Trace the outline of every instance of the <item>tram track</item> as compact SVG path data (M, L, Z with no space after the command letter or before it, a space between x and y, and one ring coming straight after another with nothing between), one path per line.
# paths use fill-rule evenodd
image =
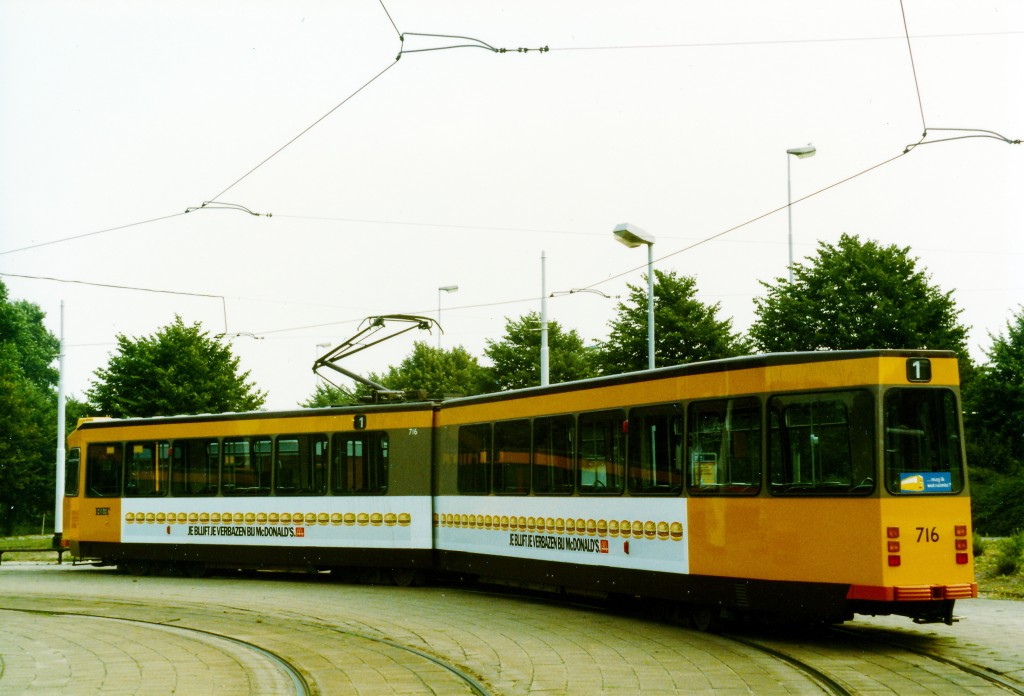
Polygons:
M291 623L326 631L349 638L381 645L417 656L434 664L458 679L474 694L478 696L492 696L492 692L479 680L467 671L434 654L396 641L379 636L352 630L339 628L335 625L312 619L307 615L291 612L279 612L278 616L289 619ZM235 611L240 611L236 608L231 607Z
M983 680L990 685L1012 694L1024 696L1024 687L1016 683L1012 682L993 672L990 668L974 665L931 651L925 650L908 644L904 641L889 639L883 639L860 630L845 627L833 626L829 630L836 634L903 650L939 663L949 666Z
M3 611L35 615L55 616L84 619L142 627L153 630L168 631L195 640L194 636L201 637L205 643L222 641L243 649L258 656L272 665L290 681L296 696L310 696L315 693L298 667L280 655L260 645L232 636L193 627L171 625L167 623L89 613L38 609L19 609L4 607Z
M93 623L39 625L29 618L13 621L14 639L7 642L17 659L53 666L61 646L30 658L32 645L65 646L65 629L92 655L93 632L112 649L101 651L98 665L116 665L139 654L129 644L146 644L138 665L147 685L160 670L186 676L244 650L251 654L227 667L235 673L252 668L252 683L277 683L277 693L341 693L375 685L401 692L496 694L532 692L591 693L583 686L639 691L641 683L657 690L667 684L710 690L778 686L802 693L850 694L872 691L952 693L954 689L991 690L1024 695L1017 671L995 672L1005 665L1015 671L1020 663L992 660L950 631L930 632L896 626L807 627L736 623L713 633L682 629L690 613L655 603L618 597L611 603L592 597L497 585L447 585L409 590L337 585L322 577L268 575L263 582L226 580L188 586L185 592L166 594L174 579L124 579L107 572L90 572L76 582L76 595L54 583L48 592L41 586L26 594L7 593L0 610L138 625L139 629L100 628ZM178 638L147 636L141 628L177 632ZM190 636L207 647L179 649ZM276 657L291 667L305 683L296 682ZM689 669L679 669L679 657L691 661ZM177 642L177 651L161 650Z
M103 621L144 627L148 629L170 631L186 637L193 636L209 641L224 641L255 654L271 664L290 681L296 696L307 696L323 692L307 679L301 659L294 660L255 642L239 638L226 632L205 629L184 625L180 605L174 617L160 620L149 620L126 617L126 613L166 608L149 603L116 601L108 603L110 607L104 613L72 610L61 610L34 608L21 608L0 604L0 610L40 616L53 616ZM479 696L492 696L492 692L482 681L468 671L436 654L377 635L339 627L335 624L305 614L290 612L275 612L272 616L264 612L229 605L211 606L229 617L229 624L245 630L254 625L262 625L270 631L268 638L275 639L287 632L291 636L298 629L307 629L311 635L327 633L338 636L348 642L366 643L414 656L442 670L470 693ZM79 602L75 597L52 597L57 600ZM429 676L423 675L424 683L429 684ZM195 617L185 616L184 621L192 621ZM446 686L444 692L451 693Z

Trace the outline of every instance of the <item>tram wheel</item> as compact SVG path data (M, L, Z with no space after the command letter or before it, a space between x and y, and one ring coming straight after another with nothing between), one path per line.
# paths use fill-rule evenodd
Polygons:
M393 585L401 587L409 587L418 583L420 574L417 569L403 568L401 569L392 569L390 575Z
M720 612L716 607L705 605L697 605L692 608L690 612L690 618L693 625L696 629L702 632L715 632L719 627L721 623Z
M152 570L151 564L147 561L139 560L129 560L131 561L126 561L122 564L128 574L135 576L146 576L150 574Z
M208 570L205 564L200 562L184 563L184 571L187 576L191 578L201 578L207 576Z

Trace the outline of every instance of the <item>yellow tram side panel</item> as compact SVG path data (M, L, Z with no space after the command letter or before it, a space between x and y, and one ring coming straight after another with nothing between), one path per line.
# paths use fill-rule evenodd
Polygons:
M65 497L63 502L64 520L63 538L75 554L78 542L121 542L122 511L121 498L92 498L85 495L85 478L88 465L87 448L90 443L144 440L167 440L191 438L270 434L293 434L311 432L341 432L354 431L352 413L273 418L232 418L201 421L136 423L73 431L68 439L68 448L80 446L82 455L78 497ZM368 412L366 430L378 430L400 428L421 429L428 438L433 416L430 409L408 411Z
M704 498L690 497L688 502L690 570L692 574L782 581L871 584L881 581L878 565L880 551L876 541L880 525L879 500L875 498L798 499L792 498Z
M785 581L835 583L857 586L854 598L893 600L898 594L894 588L957 586L967 596L976 596L970 541L970 505L967 496L939 497L913 498L764 499L689 498L688 503L690 572L694 574ZM957 563L957 554L966 554L966 563ZM957 539L961 540L964 549L957 549Z

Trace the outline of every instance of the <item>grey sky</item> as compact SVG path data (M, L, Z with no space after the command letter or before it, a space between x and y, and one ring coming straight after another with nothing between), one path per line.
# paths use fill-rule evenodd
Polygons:
M549 53L495 53L474 48L403 54L397 32L379 2L3 2L0 8L0 272L225 296L228 331L264 336L235 338L233 346L274 407L290 407L311 393L317 344L340 341L369 314L437 312L438 286L457 284L461 290L443 297L444 346L461 345L480 357L486 338L499 338L506 318L540 308L540 253L546 251L548 291L593 285L612 295L640 282L647 254L614 243L613 226L630 221L656 236L656 266L696 276L702 300L720 303L739 331L749 327L760 281L785 276L787 223L784 210L687 251L683 249L786 204L786 149L814 142L818 156L791 162L794 199L898 156L927 127L991 129L1012 139L1024 137L1024 109L1019 76L1024 60L1024 6L1015 2L904 2L921 94L919 106L899 2L516 2L385 2L398 31L470 36L498 47L551 47ZM1024 189L1024 148L988 138L927 145L793 207L795 255L799 260L845 232L910 248L941 288L954 290L976 359L1024 299L1021 193ZM69 390L80 395L113 346L115 334L148 335L180 314L217 334L226 328L220 299L140 293L3 276L12 296L40 304L56 334L60 299L65 299ZM590 340L602 339L615 304L591 294L551 300L550 316ZM359 356L351 368L380 371L409 353L411 339ZM386 68L383 75L238 184L230 185ZM273 217L210 209L179 215L231 187L220 199ZM19 248L173 214L167 220L11 253ZM445 45L409 35L405 49Z

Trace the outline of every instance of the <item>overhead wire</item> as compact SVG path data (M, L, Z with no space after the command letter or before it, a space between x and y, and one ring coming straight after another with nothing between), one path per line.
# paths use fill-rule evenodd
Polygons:
M96 235L171 218L200 209L235 209L252 215L271 217L271 213L257 213L242 205L221 202L217 200L291 145L394 67L403 53L411 53L469 47L483 48L495 53L561 50L608 50L701 47L878 40L887 40L898 37L862 37L842 39L822 39L629 46L576 47L525 49L511 49L497 48L481 40L465 36L411 32L401 33L384 3L380 0L381 6L403 44L402 49L394 61L211 199L180 213L0 252L2 255ZM928 132L905 11L900 0L905 39L908 47L924 134L919 142L908 146L899 154L793 201L658 258L662 261L705 244L845 183L898 159L919 145L975 137L988 137L1019 145L1020 140L1010 140L994 132L971 129L932 129L938 130L970 132L971 134L924 142ZM224 296L163 290L44 277L0 273L4 275L138 291L218 298L224 303L225 332L227 328L226 305ZM405 36L457 39L471 43L418 49L405 49ZM330 326L358 320L343 320L333 322L257 332L263 335ZM449 309L471 309L534 301L536 297L454 307ZM643 264L579 289L586 290L646 268ZM1023 32L1011 31L967 34L950 34L916 37L929 38L1018 34ZM284 217L362 222L366 221L341 218L315 218L308 216L278 215ZM426 223L400 223L432 226Z
M907 46L914 83L917 96L923 131L927 131L923 106L919 82L917 75L912 46L910 38L905 9L903 0L900 0L900 6Z
M354 91L300 132L220 192L209 200L214 201L236 186L320 123L386 73L398 63L397 57L390 64L361 86Z
M108 228L104 229L48 241L8 250L0 251L0 256L42 247L116 231L169 219L186 214L189 211L185 211L154 218Z
M927 125L916 67L909 29L903 0L899 0L910 64L914 82L922 125L922 136L918 142L907 145L904 150L904 154L908 153L920 145L924 145L971 138L987 138L999 140L1008 144L1020 144L1020 139L1012 140L1000 134L990 130L966 128L935 128L929 129ZM969 134L931 140L926 140L929 134L929 130L948 132L964 132Z
M148 288L107 283L103 283L34 275L0 272L0 276L39 280L103 288L163 294L219 299L222 305L225 333L227 333L227 321L226 298L221 295L181 291Z
M548 50L554 52L577 51L608 51L707 48L807 44L846 43L851 42L905 40L906 35L895 36L835 37L831 38L736 41L712 42L695 42L671 44L650 44L552 47ZM1023 35L1024 31L1011 30L1009 31L918 35L911 38L920 39L949 38L968 38Z

